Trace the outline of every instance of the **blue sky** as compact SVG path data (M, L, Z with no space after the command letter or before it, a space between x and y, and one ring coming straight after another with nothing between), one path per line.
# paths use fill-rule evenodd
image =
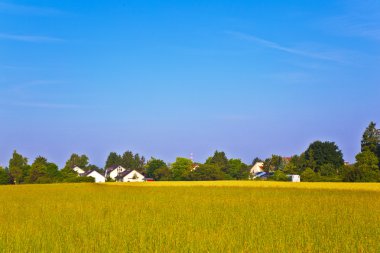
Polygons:
M134 1L111 0L107 1L4 1L0 0L0 165L6 165L14 148L31 159L40 154L62 166L71 153L88 154L91 162L102 167L109 151L121 152L128 150L170 161L179 156L189 157L192 152L196 160L202 162L217 149L225 151L229 157L241 158L247 163L257 156L264 158L274 154L286 156L302 153L313 140L327 140L336 142L344 153L345 159L352 162L360 147L361 134L372 119L380 124L380 2L372 0L312 1L164 1L160 0Z

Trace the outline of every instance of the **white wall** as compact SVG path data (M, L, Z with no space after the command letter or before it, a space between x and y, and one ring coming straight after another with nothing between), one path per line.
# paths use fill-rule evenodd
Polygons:
M73 171L77 172L78 174L82 174L86 172L77 166L73 168Z
M96 171L94 171L92 172L86 176L88 177L92 177L94 178L96 183L104 183L105 181L105 177Z
M110 177L110 178L115 180L119 173L124 172L126 169L121 166L119 166L108 175L106 176Z
M263 172L262 166L263 168L264 164L263 162L258 162L251 168L250 173L253 174L261 172Z

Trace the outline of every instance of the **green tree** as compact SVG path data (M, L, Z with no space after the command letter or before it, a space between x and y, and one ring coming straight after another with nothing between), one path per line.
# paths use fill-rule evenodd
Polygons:
M166 164L163 160L156 159L152 157L147 163L146 166L146 176L149 178L155 178L153 179L157 180L161 179L155 176L157 176L160 174L155 175L156 170L158 170L162 168L168 168ZM169 171L168 169L167 171Z
M193 163L190 159L178 157L175 162L171 165L171 174L172 180L176 181L187 180L189 179L189 173L191 172Z
M336 170L344 165L343 155L341 151L338 147L334 142L326 142L316 141L309 146L305 153L305 157L308 162L310 167L315 171L313 172L320 172L321 166L325 164L329 164L333 165Z
M167 181L171 180L171 172L167 166L162 166L154 171L153 176L154 180L163 181Z
M229 162L227 156L226 158L226 154L223 152L215 151L214 155L213 156L208 158L206 162L206 164L213 164L219 167L223 172L227 172L229 164L227 163Z
M106 163L104 169L105 169L109 168L113 166L117 166L122 164L122 159L120 155L119 155L115 152L111 152L108 157L106 161Z
M31 165L29 174L27 180L28 183L50 183L57 182L61 180L61 177L57 165L53 163L49 163L46 158L40 156L35 159L35 160L32 165Z
M9 170L12 177L15 183L18 184L23 183L28 174L29 168L28 162L28 159L19 154L15 151L14 150L12 157L9 162Z
M137 164L135 160L134 154L130 151L125 151L121 157L121 161L120 164L113 164L116 165L120 165L127 169L137 169Z
M320 174L321 176L325 176L330 177L338 174L339 173L336 167L333 165L329 163L321 165L320 170Z
M286 163L282 157L277 155L272 155L272 157L265 160L264 163L264 171L268 172L272 172L278 170L283 170L285 167Z
M370 151L376 155L380 162L380 130L376 129L376 124L373 122L371 122L363 134L362 140L361 143L361 151Z
M315 182L319 181L319 179L318 174L314 172L311 168L307 168L302 172L301 177L301 181L308 182Z
M228 162L227 173L231 178L240 180L244 179L248 179L249 175L249 167L245 164L239 159L230 159Z
M278 181L289 181L289 179L287 175L282 171L280 170L276 170L273 175L273 176L270 177L269 180Z
M356 156L356 161L355 168L353 172L355 176L352 176L356 182L375 182L380 180L379 160L375 154L369 150L365 149L366 150L360 153Z
M12 180L10 175L7 170L3 169L5 168L0 167L0 185L2 185L11 184L12 183L11 179Z
M77 166L82 169L86 171L89 162L89 158L85 155L80 155L73 153L67 161L66 160L65 168L71 169Z
M219 180L223 180L230 177L223 172L220 168L220 167L215 164L201 164L203 165L199 165L199 167L194 170L190 172L189 178L192 180L197 181L204 181Z

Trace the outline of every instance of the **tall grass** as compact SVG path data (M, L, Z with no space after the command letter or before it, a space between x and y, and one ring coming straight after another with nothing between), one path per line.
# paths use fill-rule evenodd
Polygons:
M10 186L0 187L0 252L6 252L380 252L380 186L375 184L304 184L257 182L153 182L155 183L38 185Z

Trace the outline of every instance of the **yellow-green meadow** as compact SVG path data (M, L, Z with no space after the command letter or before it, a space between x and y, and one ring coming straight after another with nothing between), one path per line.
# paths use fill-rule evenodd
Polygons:
M24 185L0 187L0 252L6 252L380 252L380 184L316 183L285 183L238 181L222 181L220 182L166 182L86 184Z

